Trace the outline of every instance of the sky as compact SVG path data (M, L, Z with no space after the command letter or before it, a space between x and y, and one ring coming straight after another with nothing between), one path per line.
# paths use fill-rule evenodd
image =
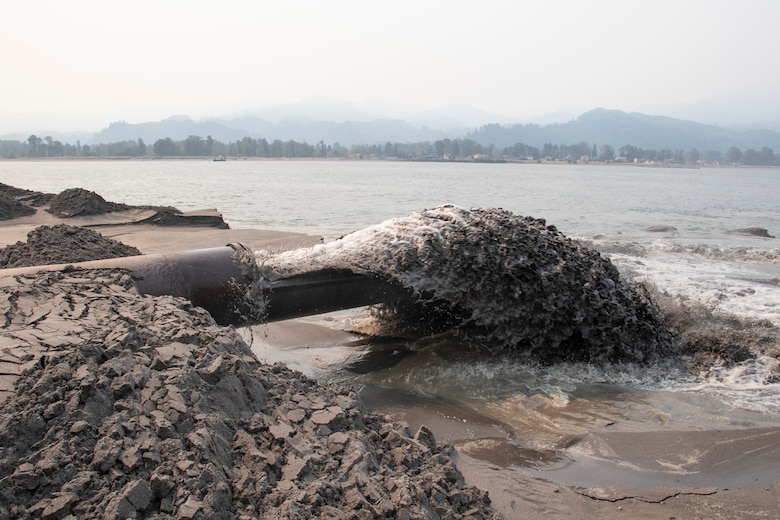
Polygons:
M195 118L214 117L317 97L345 100L398 116L465 104L519 121L557 112L581 112L599 107L683 117L710 123L729 123L731 119L780 120L780 1L774 0L398 0L379 2L371 0L138 0L118 3L101 0L38 0L5 3L0 15L0 133L39 129L96 131L119 119L137 124L183 113Z

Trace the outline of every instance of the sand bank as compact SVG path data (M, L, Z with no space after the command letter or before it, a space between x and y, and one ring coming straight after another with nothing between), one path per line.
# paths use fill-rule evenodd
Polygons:
M36 214L3 222L0 226L0 248L26 239L27 233L39 226L45 225L50 226L61 224L84 227L97 231L104 236L138 248L144 254L163 254L185 250L218 247L234 242L240 242L255 250L259 249L284 250L310 246L320 242L320 238L301 234L268 230L246 229L221 229L199 226L161 226L149 224L134 224L150 215L148 210L131 210L100 215L68 218L64 220L40 209ZM214 210L202 210L184 214L219 214Z

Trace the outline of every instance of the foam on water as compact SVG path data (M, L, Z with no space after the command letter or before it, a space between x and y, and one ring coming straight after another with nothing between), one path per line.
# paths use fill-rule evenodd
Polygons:
M585 389L598 387L600 393L641 389L653 390L668 389L685 381L692 383L696 380L688 375L680 362L661 362L650 366L638 363L604 363L564 362L547 365L527 362L510 355L487 358L461 351L453 355L449 351L434 348L415 352L395 366L380 371L357 375L343 372L334 377L340 381L389 387L424 395L439 395L462 402L493 402L508 399L518 395L542 395L562 405L579 396Z
M677 384L673 387L679 391L711 394L717 396L735 408L780 415L780 361L772 357L766 356L760 356L754 359L749 359L732 366L714 366L700 373L696 380L685 384Z
M683 237L660 239L642 240L635 237L608 238L594 239L582 238L606 254L623 254L633 256L645 257L671 254L676 255L686 255L691 257L703 259L780 265L780 249L773 247L760 247L755 245L755 241L764 242L769 245L775 242L770 239L749 238L728 236L729 241L735 243L730 245L716 244L707 239L700 237Z
M729 235L712 238L680 237L657 239L618 239L596 240L593 245L609 256L624 276L653 287L657 291L689 305L700 305L717 317L717 321L727 320L742 324L747 331L745 343L754 343L777 356L777 329L780 325L780 251L772 239ZM762 355L760 349L753 357L734 363L718 360L692 371L683 371L654 385L637 381L633 385L640 388L656 388L714 396L734 408L780 415L780 364L774 356ZM728 336L723 338L724 348L736 351L747 347L736 338ZM764 324L758 339L751 338L752 319ZM701 328L719 329L715 323L700 323Z
M620 422L649 420L660 421L658 428L684 423L683 428L698 428L708 424L745 426L748 419L754 424L780 417L780 367L774 357L761 356L732 365L721 364L707 367L699 372L689 370L685 358L664 360L650 365L639 363L600 363L564 362L547 365L531 363L510 355L485 358L476 353L453 348L451 337L420 340L411 355L404 357L396 364L372 372L356 373L342 365L336 366L324 378L342 383L387 388L414 395L433 397L474 407L490 407L491 413L501 415L503 422L528 421L528 414L536 416L535 407L542 406L549 411L580 409L594 403L605 402L602 414L622 414L623 409L632 408L620 417ZM529 408L518 416L517 406ZM398 349L405 348L399 340Z
M650 284L660 291L704 304L713 311L719 311L750 318L768 320L780 327L780 289L771 273L764 269L765 265L719 259L706 259L688 254L655 254L644 257L639 257L622 254L614 254L610 257L622 272L638 281Z

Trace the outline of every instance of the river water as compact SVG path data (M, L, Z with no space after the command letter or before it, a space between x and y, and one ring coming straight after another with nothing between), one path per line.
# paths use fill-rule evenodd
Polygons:
M319 235L328 243L347 233L446 203L466 208L497 208L546 220L567 236L585 241L611 259L625 277L648 283L660 292L723 316L763 320L780 327L780 243L777 239L730 231L762 227L772 235L780 234L780 169L712 168L697 169L555 164L456 164L376 161L0 161L0 182L28 189L55 193L75 186L95 191L111 202L175 206L182 210L218 208L231 227L276 229ZM317 378L359 385L367 402L376 408L441 423L436 435L455 442L495 439L501 449L462 445L465 452L489 460L501 452L502 464L520 471L546 471L549 478L572 484L594 483L559 453L596 424L623 431L759 428L780 425L780 380L777 360L768 355L727 366L716 365L692 372L678 361L650 366L575 363L538 366L503 356L486 358L459 347L455 338L444 335L402 340L368 340L355 336L315 345L289 345L282 350L263 346L262 331L253 341L270 361L282 361ZM300 320L299 325L352 330L364 311L351 311ZM601 484L664 482L645 472L611 473Z

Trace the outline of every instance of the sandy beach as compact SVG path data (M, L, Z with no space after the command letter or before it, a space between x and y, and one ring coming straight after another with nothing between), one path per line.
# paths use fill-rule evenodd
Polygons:
M0 495L0 518L73 518L90 511L150 518L207 518L209 509L222 507L234 512L224 518L306 518L316 510L318 518L360 518L383 517L431 518L684 519L780 518L780 427L718 430L663 430L621 431L607 421L596 421L559 451L573 456L583 480L593 475L591 486L571 486L511 469L533 456L513 449L504 426L491 418L434 402L396 402L386 396L357 395L353 389L327 390L326 403L317 404L318 386L302 377L283 392L263 379L263 396L251 394L253 378L280 372L261 362L233 329L210 324L206 314L160 297L124 296L122 276L108 274L95 285L65 277L0 278L6 302L1 348L2 390L6 396L0 426L6 444L39 417L38 442L28 447L3 445L0 481L7 491ZM61 220L40 209L35 215L0 222L0 248L25 239L29 231L42 225L86 226L149 255L241 243L253 249L284 251L319 244L319 237L263 230L132 224L144 216L139 210ZM340 346L356 339L351 333L300 320L291 320L262 326L263 349L308 344ZM45 370L95 339L113 354L94 365L103 381L93 382L75 365L67 376ZM71 407L65 397L107 409L100 425L82 417L54 436L53 429ZM602 473L625 470L649 476L645 485L600 486ZM71 301L67 316L60 309L72 290L79 293L107 291L111 305ZM188 388L184 397L170 397L188 367L202 376L196 390ZM217 421L209 390L227 400L240 394L228 416ZM338 494L351 511L309 499L304 508L296 498ZM80 484L68 486L62 481L45 493L46 483L66 467ZM80 496L92 493L105 481L108 490L101 500L79 510ZM117 315L113 319L79 318L79 305ZM329 471L350 484L329 492L320 478ZM76 472L67 461L79 459L77 438L90 446L82 469ZM220 351L197 340L200 327L228 349ZM349 448L362 447L347 474L341 474ZM174 457L172 443L182 431L184 455ZM652 479L674 465L679 469L677 479ZM394 430L384 418L408 424L408 434ZM142 439L128 423L142 431L147 422L155 433ZM10 498L15 488L34 503L22 503ZM136 328L116 331L116 317ZM67 390L55 400L57 376ZM107 387L112 390L98 402L89 399ZM195 354L182 354L175 345L191 345ZM233 453L231 468L212 467L226 464L226 453ZM479 490L487 492L494 511L487 507ZM465 481L452 474L450 456ZM263 427L245 427L262 416ZM162 346L149 351L154 336ZM166 403L158 389L168 387ZM266 501L248 498L257 491ZM167 474L150 468L166 466ZM154 326L139 320L158 319ZM47 451L44 440L58 449ZM263 471L276 475L264 481ZM247 462L262 457L263 465ZM11 355L20 358L12 368ZM425 439L428 431L437 442Z
M281 251L296 248L310 246L320 242L320 238L299 234L269 230L245 229L222 229L200 226L163 226L133 223L149 216L149 210L134 210L97 215L67 218L58 218L42 210L31 216L5 221L0 226L0 248L26 239L27 233L38 226L63 224L88 227L97 231L105 237L136 247L144 254L164 254L194 249L218 247L234 242L240 242L253 249L268 249ZM207 209L196 212L189 212L184 215L219 215L216 209Z

